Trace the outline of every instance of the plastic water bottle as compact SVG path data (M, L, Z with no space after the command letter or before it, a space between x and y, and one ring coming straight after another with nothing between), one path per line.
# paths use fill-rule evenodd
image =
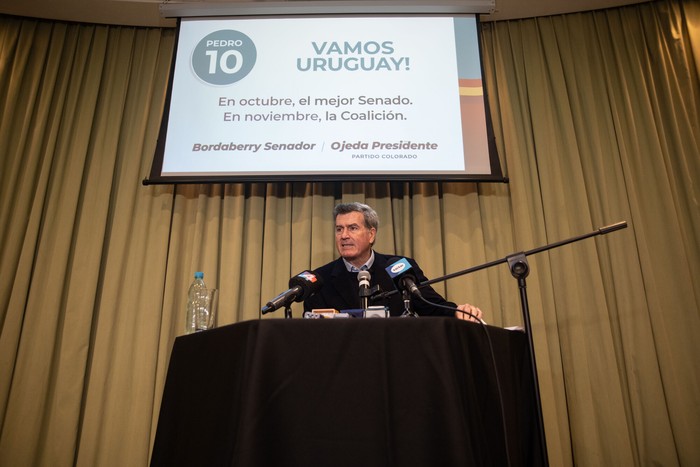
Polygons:
M203 280L204 276L203 272L195 272L193 281L188 290L187 315L185 329L185 333L189 334L201 330L207 329L208 318L207 297L207 291L206 286Z

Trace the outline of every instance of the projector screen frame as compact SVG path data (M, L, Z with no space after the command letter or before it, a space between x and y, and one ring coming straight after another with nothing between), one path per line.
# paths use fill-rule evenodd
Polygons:
M236 16L318 15L375 14L492 14L495 10L495 0L463 0L459 1L439 0L432 2L428 0L413 1L409 0L401 0L397 1L385 0L325 1L298 1L222 2L172 3L160 3L159 8L161 15L165 18Z

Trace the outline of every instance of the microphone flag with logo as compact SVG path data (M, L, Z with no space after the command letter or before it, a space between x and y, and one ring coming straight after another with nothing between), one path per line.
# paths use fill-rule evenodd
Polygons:
M406 258L392 258L392 262L388 267L384 268L394 283L397 289L401 291L405 290L416 296L421 296L421 293L416 284L417 279L413 271L413 267Z
M279 295L268 302L261 310L263 314L271 312L294 301L300 302L306 299L321 288L322 284L322 278L309 271L304 271L289 279L289 289Z

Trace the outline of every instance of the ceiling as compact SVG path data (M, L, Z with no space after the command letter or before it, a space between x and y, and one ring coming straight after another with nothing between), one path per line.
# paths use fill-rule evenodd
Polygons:
M174 20L162 18L159 11L159 4L166 3L162 0L0 0L0 13L19 16L91 23L143 26L156 26L167 27L176 25ZM559 14L613 7L636 3L641 3L649 0L496 0L496 11L492 14L481 16L482 21L502 20ZM235 0L228 0L228 3L239 3ZM194 4L198 0L189 0Z

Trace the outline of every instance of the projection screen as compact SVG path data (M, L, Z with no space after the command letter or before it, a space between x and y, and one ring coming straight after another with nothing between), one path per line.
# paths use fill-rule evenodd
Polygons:
M482 75L477 14L349 14L281 15L273 12L269 15L180 17L173 66L154 163L145 184L297 180L301 181L436 180L503 181L495 148Z

